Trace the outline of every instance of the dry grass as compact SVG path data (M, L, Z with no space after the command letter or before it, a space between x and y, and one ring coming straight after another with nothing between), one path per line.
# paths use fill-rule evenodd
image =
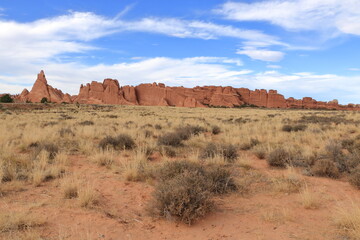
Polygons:
M357 203L352 202L351 206L343 207L338 206L334 215L334 221L337 227L343 235L353 240L360 239L360 207Z
M305 209L318 209L321 205L319 197L311 191L309 189L307 185L300 191L300 201L302 205Z
M13 232L27 230L32 228L41 226L45 224L45 221L37 217L32 216L29 212L15 212L11 211L13 212L4 213L4 212L0 213L0 233L3 232Z
M98 192L95 189L94 191L94 187L89 184L87 184L83 186L82 185L78 192L78 200L81 207L88 208L92 208L98 205L100 201L100 197Z

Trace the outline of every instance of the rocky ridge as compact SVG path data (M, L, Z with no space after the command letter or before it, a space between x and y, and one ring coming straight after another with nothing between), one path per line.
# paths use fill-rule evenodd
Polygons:
M331 109L354 110L360 110L360 105L351 104L345 105L339 105L337 100L327 102L317 101L309 97L304 97L303 99L285 98L275 90L250 90L246 88L239 88L216 86L207 86L190 88L178 87L168 87L161 83L145 84L141 84L137 86L121 86L117 80L111 79L105 79L102 83L94 81L85 85L80 86L79 94L75 96L64 94L61 90L51 87L47 82L44 71L41 71L38 76L30 92L25 88L20 95L13 96L17 102L39 102L44 98L51 102L62 103L101 104L109 104L132 105L155 106L194 107L232 107L253 106L269 108L285 108L308 109Z

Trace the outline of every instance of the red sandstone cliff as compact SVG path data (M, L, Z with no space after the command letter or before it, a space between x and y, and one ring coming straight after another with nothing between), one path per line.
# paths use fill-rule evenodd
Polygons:
M208 86L191 88L177 87L168 87L161 83L145 84L141 84L135 87L131 86L123 86L122 88L117 80L110 79L106 79L101 83L94 81L85 85L81 85L78 96L71 96L68 94L64 94L59 90L48 85L44 72L42 70L38 75L37 79L30 93L25 89L21 94L16 96L16 101L23 101L40 102L42 98L46 97L49 101L58 103L65 102L69 103L74 102L85 104L110 104L133 105L158 106L195 107L237 107L247 105L270 108L288 108L311 109L331 109L360 110L360 105L349 104L345 106L340 104L335 100L328 102L323 102L317 101L309 97L305 97L301 100L290 98L286 99L275 90L271 90L267 91L263 89L253 91L246 88L239 88L215 86Z
M43 99L41 98L46 98L48 101L58 103L64 102L71 103L71 96L68 94L64 94L61 90L54 88L48 84L43 70L38 75L36 80L30 92L26 89L23 90L21 94L16 97L16 100L24 102L28 101L33 102L39 102Z

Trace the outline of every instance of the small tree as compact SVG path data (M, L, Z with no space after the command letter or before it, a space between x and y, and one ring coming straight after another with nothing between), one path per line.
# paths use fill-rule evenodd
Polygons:
M13 100L9 94L6 94L1 97L0 98L0 102L5 103L12 103L13 101Z
M41 103L48 103L48 99L45 97L44 96L41 100Z

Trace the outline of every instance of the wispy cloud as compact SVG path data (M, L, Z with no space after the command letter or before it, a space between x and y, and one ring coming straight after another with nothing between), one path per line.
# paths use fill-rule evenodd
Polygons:
M283 59L284 55L285 55L283 52L270 50L260 48L250 47L245 47L237 51L237 55L238 54L246 55L253 59L258 60L270 62L277 62Z
M307 30L327 32L329 38L341 33L360 35L360 9L358 0L345 0L341 1L335 0L270 0L251 3L227 2L213 12L223 15L225 18L240 21L265 21L291 31L302 31Z

